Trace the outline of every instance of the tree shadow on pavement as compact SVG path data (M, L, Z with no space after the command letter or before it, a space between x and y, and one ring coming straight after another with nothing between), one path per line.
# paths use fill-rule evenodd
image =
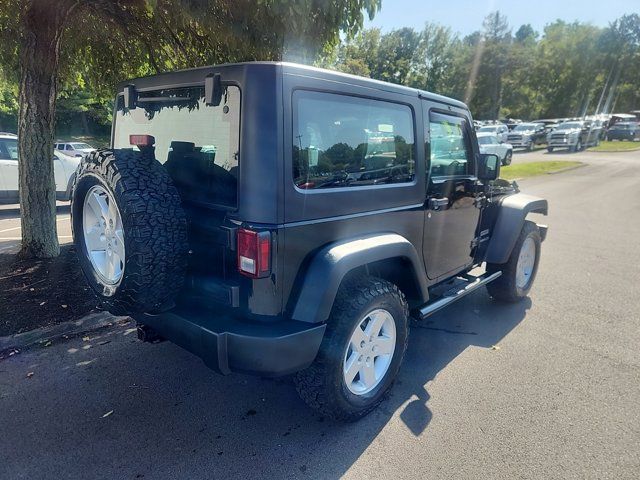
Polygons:
M298 398L290 379L262 379L242 375L218 376L206 368L199 359L167 342L157 345L141 344L135 337L134 324L16 356L0 364L1 383L9 388L0 399L0 423L8 434L0 437L0 450L5 460L0 468L0 477L44 478L53 476L70 478L294 478L303 475L312 478L336 478L345 474L392 419L399 418L414 435L428 434L428 425L435 414L430 407L429 383L467 348L492 348L523 320L531 304L530 299L512 306L493 303L484 291L464 298L447 309L412 327L406 358L393 391L377 410L356 424L340 424L314 414ZM27 371L35 372L29 379L24 379Z
M20 218L20 208L18 204L14 204L6 205L0 204L0 219L5 219ZM62 202L58 201L56 207L56 213L57 215L70 213L70 202Z

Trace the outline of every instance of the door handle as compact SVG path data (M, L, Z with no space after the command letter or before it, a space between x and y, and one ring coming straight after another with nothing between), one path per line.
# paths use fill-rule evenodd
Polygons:
M446 197L442 198L430 198L429 201L429 209L437 211L446 208L449 204L449 199Z

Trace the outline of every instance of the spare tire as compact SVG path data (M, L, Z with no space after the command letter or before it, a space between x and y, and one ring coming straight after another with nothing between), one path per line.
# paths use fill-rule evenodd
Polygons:
M77 172L71 207L72 230L80 265L90 285L97 295L104 309L118 315L158 311L171 306L184 281L188 249L186 216L181 206L180 196L165 168L156 160L151 152L139 152L131 150L99 150L86 156L82 161Z

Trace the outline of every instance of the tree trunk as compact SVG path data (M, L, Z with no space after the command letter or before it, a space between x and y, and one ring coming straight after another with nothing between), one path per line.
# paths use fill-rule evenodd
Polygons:
M56 91L61 39L66 20L76 4L70 0L54 1L46 0L26 0L21 11L21 29L23 33L20 46L20 62L21 70L19 102L20 106L18 125L19 149L19 181L21 212L22 242L21 256L29 258L45 258L57 256L59 252L56 224L56 197L53 166L53 145Z

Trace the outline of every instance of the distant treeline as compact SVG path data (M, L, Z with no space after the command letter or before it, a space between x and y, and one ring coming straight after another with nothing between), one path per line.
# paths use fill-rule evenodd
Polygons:
M485 18L482 30L463 37L456 36L449 27L428 23L421 32L405 27L385 34L375 28L362 31L354 38L343 42L319 62L323 66L354 74L419 88L463 100L469 104L475 117L481 119L515 118L530 119L565 117L597 113L626 112L640 108L640 16L636 14L625 15L604 28L578 22L568 23L559 20L546 26L542 32L537 32L528 24L520 26L514 33L505 16L495 11Z
M320 66L418 88L461 99L469 104L475 117L481 119L494 119L507 117L527 119L563 117L597 113L624 112L640 108L640 16L636 14L625 15L604 28L582 23L567 23L559 20L546 26L543 32L537 32L528 24L520 26L514 33L505 16L497 11L485 17L482 30L463 37L454 34L451 28L429 23L420 32L408 27L383 33L378 29L363 30L354 37L342 41L314 62ZM75 70L64 72L67 79L59 90L56 116L58 133L100 135L108 134L112 110L113 87L95 89L84 81L81 72L82 58L77 58L72 62L62 64ZM0 131L15 131L18 110L16 77L0 70ZM136 58L136 69L126 75L153 73L157 68L141 53ZM244 55L250 58L260 58L260 53ZM314 61L308 56L302 56L303 61Z

